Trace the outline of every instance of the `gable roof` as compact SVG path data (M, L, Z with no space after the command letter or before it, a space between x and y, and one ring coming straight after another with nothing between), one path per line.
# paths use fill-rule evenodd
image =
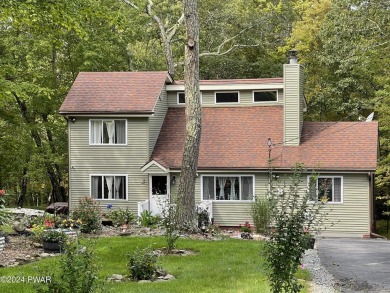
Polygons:
M306 168L320 170L375 170L377 161L378 135L378 122L344 122L340 123L328 122L304 122L300 146L283 146L283 106L270 106L268 107L250 107L202 108L202 131L198 166L199 170L214 169L229 170L268 169L268 138L271 138L274 145L271 151L271 156L274 168L289 169L298 162L303 163ZM165 166L174 169L180 169L184 144L185 126L185 108L169 108L151 159L164 162Z
M173 82L168 73L164 72L80 72L72 86L59 111L62 114L78 114L97 113L106 114L123 114L127 113L140 114L144 113L149 114L153 113L154 107L163 87L166 82Z

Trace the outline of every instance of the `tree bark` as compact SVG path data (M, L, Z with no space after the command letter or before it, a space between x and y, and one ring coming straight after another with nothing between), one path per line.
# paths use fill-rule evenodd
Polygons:
M186 229L193 230L197 225L195 209L195 184L197 173L199 150L201 134L201 112L199 82L199 29L197 11L197 0L184 0L184 19L186 31L185 58L184 70L185 82L186 112L186 133L178 195L177 201L178 205L178 219L180 224Z
M26 197L27 191L27 186L28 182L27 175L27 171L28 171L26 167L24 167L23 172L22 181L21 179L20 188L20 194L18 200L18 207L23 207L24 202Z

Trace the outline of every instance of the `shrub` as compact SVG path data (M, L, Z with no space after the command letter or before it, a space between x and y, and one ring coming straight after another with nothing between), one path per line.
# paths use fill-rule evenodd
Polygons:
M116 227L118 227L125 224L130 224L134 222L135 218L134 214L127 208L126 209L126 210L119 209L119 210L110 211L110 212L107 216L108 219L112 221L113 225Z
M51 243L57 242L61 242L61 243L65 242L67 238L66 234L61 231L62 230L52 229L47 229L42 232L42 240L48 242L53 242Z
M33 241L41 243L43 239L43 233L45 230L46 229L44 225L43 224L41 225L37 224L33 224L33 225L31 229L32 234L31 237Z
M290 179L289 187L285 183L280 186L275 186L271 179L270 190L270 196L272 200L271 210L271 218L275 227L270 240L265 246L265 256L269 269L269 277L272 293L289 292L299 292L301 287L295 276L301 261L301 257L308 245L308 240L321 229L321 223L326 217L327 213L322 213L321 210L324 204L321 202L308 204L310 187L305 192L301 191L300 185L302 182L301 176L303 171L302 167L297 165ZM316 182L313 177L309 184Z
M156 276L158 268L157 264L158 256L152 252L150 248L143 249L138 249L129 255L129 264L128 262L129 277L134 280L153 280Z
M165 229L165 236L167 245L167 249L169 253L170 252L176 247L176 242L180 235L178 222L177 211L177 205L170 202L169 199L166 199L162 202L160 202L160 206L162 219L161 221Z
M250 233L252 232L251 225L250 226L249 222L247 222L243 225L241 224L239 225L240 229L240 232L246 233Z
M150 211L146 210L140 214L139 221L141 226L148 227L154 227L159 223L160 219L160 217L156 215L152 215L152 214Z
M68 293L79 292L83 293L96 292L103 292L103 282L98 280L98 268L96 264L95 253L90 242L89 247L81 245L77 241L67 242L65 246L65 253L59 258L59 272L52 274L50 271L42 274L51 277L51 282L41 283L36 292L55 292Z
M98 204L95 200L90 197L84 197L86 198L80 199L78 208L74 210L72 217L76 219L81 221L80 228L81 232L88 233L95 233L101 229L101 210Z
M271 206L272 204L270 199L268 199L260 197L256 197L254 202L251 205L251 214L253 221L256 233L260 233L263 234L268 235L270 231L270 220L271 216L270 214L271 210Z

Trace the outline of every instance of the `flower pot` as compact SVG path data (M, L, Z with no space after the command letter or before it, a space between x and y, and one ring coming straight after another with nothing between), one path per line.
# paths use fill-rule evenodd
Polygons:
M5 237L3 236L1 237L0 238L0 251L2 251L4 249L5 245Z
M45 252L51 252L49 253L57 252L61 252L62 248L62 246L60 242L51 242L43 241L42 244Z

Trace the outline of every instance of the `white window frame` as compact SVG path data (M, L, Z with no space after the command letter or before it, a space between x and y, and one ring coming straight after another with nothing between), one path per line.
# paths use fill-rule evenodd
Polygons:
M279 94L278 90L253 90L252 93L252 99L253 103L275 103L279 102ZM255 101L255 93L258 92L276 92L276 101Z
M326 204L343 204L344 194L344 183L343 176L334 176L328 175L330 176L324 175L323 175L316 177L316 179L315 186L317 198L318 201L318 179L321 178L331 178L332 180L332 200L334 196L334 178L339 178L341 181L340 201L339 202L331 201L327 201ZM308 174L307 178L308 190L310 194L310 180L312 176L309 176ZM315 203L315 201L309 200L310 203Z
M127 201L128 199L128 194L129 190L128 183L128 175L126 174L90 174L89 181L89 193L92 198L96 200L109 201ZM126 191L125 198L123 199L119 199L111 198L113 199L95 198L92 194L92 177L95 176L101 176L99 177L107 176L111 176L115 177L115 176L119 177L119 176L123 177L124 176L125 177ZM104 180L102 177L102 184L103 184L102 188L102 192L104 192ZM115 183L115 178L114 181Z
M214 103L217 104L229 105L230 104L240 104L240 91L215 91L214 94ZM237 93L238 95L238 101L236 102L217 102L217 94L220 93Z
M201 177L201 200L204 201L226 202L252 202L254 201L256 196L255 193L255 175L251 174L239 174L241 175L235 174L218 174L212 173L214 174L202 174ZM203 192L203 177L214 177L214 188L215 188L214 192L216 192L216 177L238 177L240 182L239 184L240 188L240 199L242 196L242 190L241 177L252 177L253 184L252 182L252 184L253 198L248 200L241 200L243 199L235 200L226 200L208 199L204 199Z
M185 96L185 92L181 91L182 92L177 92L177 104L180 105L185 105L186 103L187 102L183 103L180 103L179 100L179 94L184 94ZM202 105L202 97L203 99L202 95L202 92L200 92L200 101Z
M89 138L89 145L94 146L123 146L127 145L128 141L127 128L127 119L116 119L118 118L107 119L101 118L103 119L89 119L89 134L88 132ZM116 121L114 120L119 121L117 120L124 121L125 121L125 143L123 144L115 143L109 144L111 143L92 143L91 140L92 122L93 121L101 121L102 123L105 121ZM102 128L103 130L103 127Z

